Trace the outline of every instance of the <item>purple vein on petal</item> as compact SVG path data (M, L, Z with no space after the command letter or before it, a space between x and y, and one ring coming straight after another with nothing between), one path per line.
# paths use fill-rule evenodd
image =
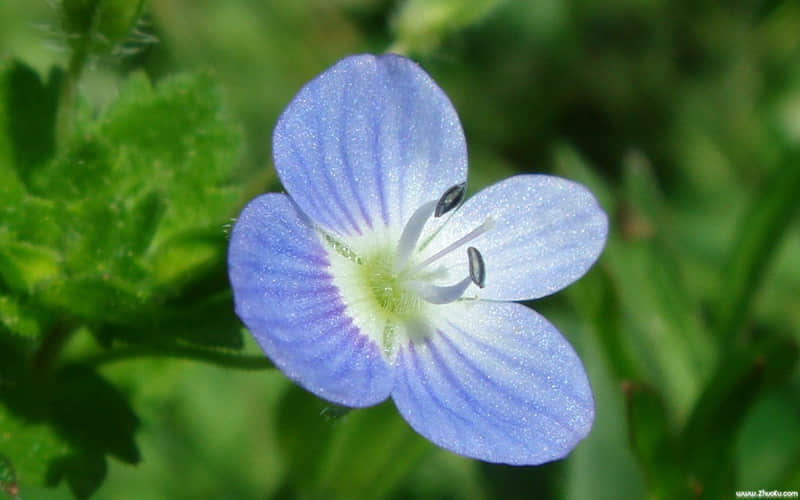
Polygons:
M520 420L512 416L496 412L489 408L467 391L463 389L463 384L459 384L455 375L452 370L441 356L438 349L431 348L431 353L439 369L453 390L461 394L464 399L469 403L472 408L479 410L478 414L490 421L497 421L507 423L511 427L516 427ZM456 350L456 354L465 366L470 369L476 377L491 386L498 391L508 396L513 403L529 407L533 406L539 413L539 415L549 419L556 423L561 427L565 427L557 418L546 412L540 411L539 405L526 401L522 401L507 392L496 384L480 370L466 360L460 352ZM506 429L504 426L499 429Z
M505 395L511 403L520 407L526 407L531 408L540 416L548 419L555 423L560 427L567 430L571 430L560 418L551 412L540 403L530 400L522 399L516 396L516 391L504 387L490 377L482 370L475 366L460 350L456 348L452 341L443 334L440 336L461 363L465 366L480 380L489 385L495 390L494 393ZM487 408L479 404L487 414L493 414L498 419L512 423L518 420L513 418L509 420L504 415L495 413ZM443 366L446 364L439 354L434 354ZM451 376L452 372L447 369Z
M327 142L327 134L323 133L323 129L321 121L322 111L318 108L322 100L319 95L313 102L315 112L313 113L316 129L321 136L320 141L318 164L321 168L318 168L327 188L327 193L337 206L338 210L350 226L350 229L360 235L361 231L344 202L340 196L338 187L334 184L329 174L330 167L326 160Z
M412 343L408 348L411 367L407 365L406 372L411 373L413 367L413 372L419 375L415 378L420 391L425 393L438 409L442 413L460 422L462 430L464 429L474 437L481 438L473 432L474 426L474 420L467 418L442 402L436 394L432 392L428 381L428 377L425 371L420 364L420 357ZM414 398L417 403L419 408L423 408L409 382L409 392ZM463 438L463 432L459 433ZM422 419L424 415L419 416Z
M462 401L466 402L475 418L467 419L471 425L480 425L487 424L507 439L511 438L508 432L509 427L498 425L497 422L506 422L512 427L519 422L515 419L510 419L489 410L464 388L463 384L459 384L456 377L438 353L438 349L430 339L425 342L435 363L429 365L431 369L436 369L440 378L447 382L452 394L459 394ZM424 384L429 395L436 401L439 406L444 408L448 413L457 414L454 410L442 404L441 400L428 390L428 384ZM428 370L419 364L419 355L415 356L416 361L415 368L427 379ZM530 451L525 444L521 443L526 450Z
M372 229L372 220L364 206L364 201L356 188L357 182L354 176L354 170L350 155L350 149L348 141L348 135L345 131L349 130L349 121L347 111L354 107L350 101L349 91L354 85L345 85L341 98L346 104L342 105L338 118L338 124L339 130L343 132L338 141L339 153L342 159L345 174L347 178L346 184L349 189L349 193L355 201L362 218L362 219L369 229Z
M300 188L314 194L303 199L312 206L317 217L326 217L318 222L342 232L346 231L337 220L332 220L330 216L333 210L323 210L316 200L324 199L315 181L307 181ZM299 150L296 142L292 141L288 144L292 154L295 158L296 164L295 168L309 168L308 165L314 161L306 161Z

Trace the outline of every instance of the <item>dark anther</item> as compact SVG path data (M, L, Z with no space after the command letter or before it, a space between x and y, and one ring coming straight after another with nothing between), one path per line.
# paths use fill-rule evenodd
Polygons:
M467 251L469 262L469 272L471 280L480 288L484 288L485 284L485 265L481 254L475 247L468 247Z
M464 198L466 190L466 183L462 183L453 186L447 190L445 192L439 200L436 206L434 214L435 217L439 217L459 206Z

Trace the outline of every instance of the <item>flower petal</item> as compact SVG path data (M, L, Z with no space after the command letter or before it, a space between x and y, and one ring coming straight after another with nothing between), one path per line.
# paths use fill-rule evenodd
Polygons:
M276 169L284 187L303 212L317 224L340 235L359 235L371 229L389 227L398 232L417 207L424 202L438 199L447 188L466 180L466 144L457 115L446 95L416 63L396 55L357 55L343 59L303 87L280 117L273 135L273 154Z
M463 301L449 305L434 334L425 340L402 347L396 360L396 384L392 396L400 412L415 430L438 445L459 454L487 461L519 465L534 465L565 457L588 433L594 419L594 405L590 387L581 362L567 341L542 316L520 304L483 301Z
M253 199L241 213L234 226L229 247L228 264L236 311L266 354L287 376L318 396L339 404L356 407L372 405L388 397L393 381L393 373L383 358L377 345L360 332L344 312L345 308L329 273L329 263L326 251L312 227L286 195L266 194Z
M598 258L606 242L608 227L607 217L592 194L582 185L562 178L545 175L517 175L490 186L466 201L436 236L426 250L431 254L467 233L491 217L494 223L491 229L468 243L480 251L485 264L485 288L472 287L466 295L483 299L509 301L534 299L554 293L581 277ZM458 279L469 274L468 261L465 252L455 251L440 260L450 276Z

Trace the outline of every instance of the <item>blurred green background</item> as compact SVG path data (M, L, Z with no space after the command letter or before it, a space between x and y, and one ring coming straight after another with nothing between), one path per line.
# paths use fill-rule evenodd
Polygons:
M800 3L789 0L684 1L650 0L396 0L230 1L150 0L132 33L106 37L108 50L93 47L76 83L74 129L59 133L59 103L77 45L62 10L66 4L78 21L94 1L51 2L4 0L0 4L0 55L5 73L0 120L11 146L0 143L0 204L0 498L13 498L17 486L23 499L90 497L101 499L429 498L433 499L548 498L733 498L736 490L800 490L800 234ZM390 403L345 414L293 386L266 364L233 315L224 267L225 227L249 197L280 188L270 160L270 136L278 114L303 84L346 54L398 50L418 60L450 97L461 118L469 146L471 191L518 172L549 172L585 183L596 195L612 220L607 251L586 277L562 293L529 304L554 322L581 354L595 391L597 418L592 434L565 460L535 468L483 464L436 448L409 430ZM43 358L81 398L87 412L59 414L60 401L44 394L62 389L26 375ZM130 220L89 202L94 197L142 217ZM106 170L94 178L80 161ZM175 118L161 130L158 122L173 109ZM94 408L94 394L108 394L107 401ZM148 209L158 216L158 226L149 225ZM57 219L58 207L66 207L69 219ZM116 8L138 1L108 0Z

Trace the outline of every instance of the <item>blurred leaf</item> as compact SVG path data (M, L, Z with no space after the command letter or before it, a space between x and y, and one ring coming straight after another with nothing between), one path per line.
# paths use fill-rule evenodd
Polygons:
M16 475L13 465L4 455L0 454L0 493L3 493L11 497L16 498L19 492Z
M46 484L51 487L56 486L65 479L75 498L82 500L90 498L103 482L107 472L107 465L103 456L91 453L78 453L62 456L52 461L46 475Z
M629 337L649 375L650 382L663 388L665 400L679 421L685 419L709 376L715 360L714 347L701 323L699 303L683 280L680 267L680 249L674 246L673 229L661 203L663 197L646 161L641 156L631 155L624 166L624 192L611 223L614 230L610 236L604 257L622 302L626 304L626 316L636 334Z
M33 69L18 60L0 66L0 137L0 165L5 155L9 164L14 165L20 178L24 181L30 169L45 162L53 155L55 148L55 116L62 73L53 69L46 84ZM4 141L10 150L4 154Z
M33 344L25 339L6 337L0 329L0 452L14 469L19 487L24 496L27 484L43 484L49 462L67 452L69 448L64 439L60 438L49 425L42 421L40 405L46 404L39 400L47 395L30 391L29 377L29 361Z
M680 469L674 424L670 419L669 412L659 394L653 388L629 382L623 385L623 390L626 400L629 436L630 444L642 467L652 495L656 498L676 498L687 495L685 479Z
M560 143L553 148L552 155L552 161L554 173L584 185L591 191L607 214L613 214L616 210L616 197L608 182L599 175L580 155L574 147L566 143Z
M382 498L399 484L426 453L433 449L433 445L412 430L400 415L392 402L388 401L374 407L354 411L341 418L324 463L318 491L330 491L342 498L350 498L357 496L364 498Z
M732 450L741 424L748 411L761 395L781 384L792 374L798 359L798 347L793 341L777 336L770 336L750 345L739 345L724 358L696 405L679 439L681 456L693 478L705 494L712 498L730 491L731 485L736 484Z
M475 1L455 0L405 0L392 20L392 24L396 39L395 45L389 50L393 52L408 53L429 52L436 48L445 37L482 19L503 0L479 0Z
M798 212L797 194L800 190L800 151L794 149L788 153L757 196L752 202L739 225L740 230L735 239L725 270L725 278L719 294L715 317L715 329L719 338L730 344L734 338L744 327L751 310L752 299L756 294L770 264L772 255L788 229L793 215Z
M171 305L152 309L126 324L109 325L98 333L101 343L109 347L114 339L133 344L151 344L157 346L194 346L240 350L244 346L241 323L234 312L231 292L227 290L200 298L187 305Z
M670 241L670 224L664 212L663 196L644 156L634 151L628 154L624 167L624 192L622 196L615 195L606 182L591 170L575 150L565 144L554 150L555 172L586 185L596 196L609 215L610 233L608 243L599 263L604 272L596 269L565 291L575 306L595 329L618 380L649 378L654 385L663 386L667 400L678 419L686 417L713 363L714 350L700 323L699 307L691 301L692 295L682 281L678 265L679 253Z
M45 484L53 486L66 479L76 497L87 498L104 480L107 456L113 456L127 463L136 463L141 459L133 437L139 425L139 421L126 400L118 391L94 371L78 366L67 366L44 381L35 376L25 367L6 374L1 380L0 391L0 421L3 430L0 437L3 452L15 467L22 492L27 484Z
M760 398L747 413L737 443L737 462L739 473L739 489L757 490L764 485L779 485L784 489L789 489L790 477L800 471L800 397L800 379L795 376L792 380Z
M7 285L14 291L20 293L30 293L60 277L60 255L51 249L30 244L5 241L0 241L0 276Z
M295 386L288 391L280 406L278 426L282 431L280 441L292 479L295 492L314 498L320 496L331 498L381 498L397 486L426 452L432 449L432 445L412 430L400 416L392 403L388 401L374 407L349 411L326 402Z
M617 382L628 379L639 379L643 377L641 365L631 347L629 340L625 338L621 315L621 304L613 283L607 272L600 268L590 272L577 283L573 284L564 292L586 323L588 328L602 345L604 356L608 359L610 367Z
M38 336L40 332L40 325L37 316L37 311L28 304L24 303L15 296L5 295L0 295L0 324L12 333L26 337L34 338ZM0 329L0 334L2 334L2 329Z
M281 431L278 437L286 465L287 471L291 478L295 489L314 488L313 482L321 473L322 456L328 448L339 419L348 409L336 406L322 400L296 386L291 386L280 401L277 426Z
M99 53L109 52L126 37L134 26L145 3L145 0L62 0L59 5L61 9L63 30L69 35L68 40L76 50L88 50Z

